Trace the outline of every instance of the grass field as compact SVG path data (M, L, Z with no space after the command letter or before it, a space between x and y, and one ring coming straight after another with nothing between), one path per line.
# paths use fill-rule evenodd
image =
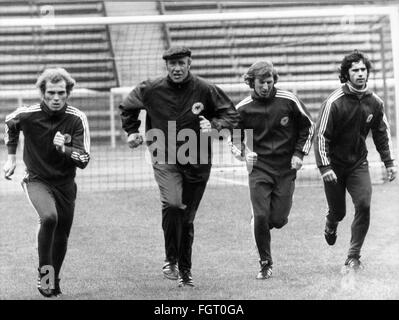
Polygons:
M399 299L399 198L399 185L397 181L392 183L373 186L371 226L363 248L362 257L365 269L357 276L343 276L340 272L348 247L353 209L348 197L348 215L339 226L337 244L331 248L326 244L323 237L324 217L326 207L323 190L320 186L307 187L303 186L297 187L289 222L282 230L272 230L272 252L274 259L274 273L271 279L264 281L254 280L258 269L257 257L250 227L250 210L247 187L241 185L217 187L210 186L206 191L195 221L195 239L193 249L193 276L196 284L195 288L177 288L176 282L164 279L161 272L164 255L158 190L154 188L135 189L130 191L100 192L79 192L74 223L71 233L69 247L62 274L63 299L73 299L190 300L194 299L227 300L273 300ZM37 261L35 246L36 216L22 192L2 197L2 207L0 237L0 299L42 299L35 288Z

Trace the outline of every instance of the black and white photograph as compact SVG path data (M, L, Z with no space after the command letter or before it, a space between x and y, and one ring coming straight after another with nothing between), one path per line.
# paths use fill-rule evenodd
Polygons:
M398 182L399 64L399 0L192 1L0 0L0 300L37 301L94 300L131 301L138 310L142 302L146 319L201 319L212 318L251 319L270 301L399 301L399 186Z

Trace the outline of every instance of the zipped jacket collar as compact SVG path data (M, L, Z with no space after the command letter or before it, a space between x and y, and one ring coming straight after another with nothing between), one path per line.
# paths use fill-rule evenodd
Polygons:
M45 113L49 115L49 117L58 117L64 114L67 107L68 106L66 102L62 109L55 111L51 110L43 100L40 104L41 108Z
M358 97L359 96L355 93L351 91L350 90L347 84L345 84L347 83L343 84L342 89L345 94L354 96ZM368 89L362 94L362 98L363 97L367 96L372 95L372 91L369 89Z
M185 85L190 82L194 78L189 70L187 77L181 82L177 83L172 80L169 76L169 75L166 76L166 80L169 85L176 87L180 87Z
M262 101L266 102L269 101L275 97L277 90L274 86L271 93L269 96L270 97L265 98L258 95L255 90L252 91L251 96L254 100Z

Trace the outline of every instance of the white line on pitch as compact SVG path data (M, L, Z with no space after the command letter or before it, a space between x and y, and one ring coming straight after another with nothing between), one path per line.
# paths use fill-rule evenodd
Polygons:
M220 181L221 182L226 182L230 184L236 185L247 186L248 184L248 182L243 182L231 179L221 178L214 178L213 181L211 181L211 183L213 182L216 183Z

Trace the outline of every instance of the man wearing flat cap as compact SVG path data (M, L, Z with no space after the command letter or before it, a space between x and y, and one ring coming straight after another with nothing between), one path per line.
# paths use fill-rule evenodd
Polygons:
M191 62L191 52L189 48L182 46L173 46L164 52L162 57L166 62L167 75L153 80L145 80L132 90L119 107L123 128L127 134L129 147L134 148L140 145L144 141L138 130L141 123L138 119L141 109L146 111L146 141L151 154L155 179L159 187L162 206L162 225L165 243L165 262L163 268L163 273L165 278L178 281L178 287L194 286L191 271L192 263L191 259L194 236L194 219L208 181L211 169L211 155L209 143L205 149L201 145L201 136L212 130L219 132L223 129L230 131L238 126L239 116L232 102L220 88L195 75L190 72ZM189 143L195 146L194 156L190 154L190 160L183 156L186 152L179 152L180 147L186 147L186 140L182 141L179 137L189 138ZM158 133L162 133L161 138L153 139ZM155 152L151 152L154 145L158 146Z
M172 47L165 51L162 57L164 60L168 60L180 58L185 57L191 57L191 51L189 48L182 46L174 46L176 47Z
M249 173L249 185L252 214L251 224L259 256L260 270L255 278L261 280L270 278L272 274L271 237L270 229L281 229L288 221L288 216L291 208L297 170L301 169L303 156L309 153L313 137L314 125L308 112L302 102L292 93L275 87L279 76L271 61L258 61L251 65L244 76L244 80L252 90L251 95L240 102L236 107L240 115L240 127L243 131L242 141L251 141L254 146L232 144L232 153L241 160L245 160L250 168Z

